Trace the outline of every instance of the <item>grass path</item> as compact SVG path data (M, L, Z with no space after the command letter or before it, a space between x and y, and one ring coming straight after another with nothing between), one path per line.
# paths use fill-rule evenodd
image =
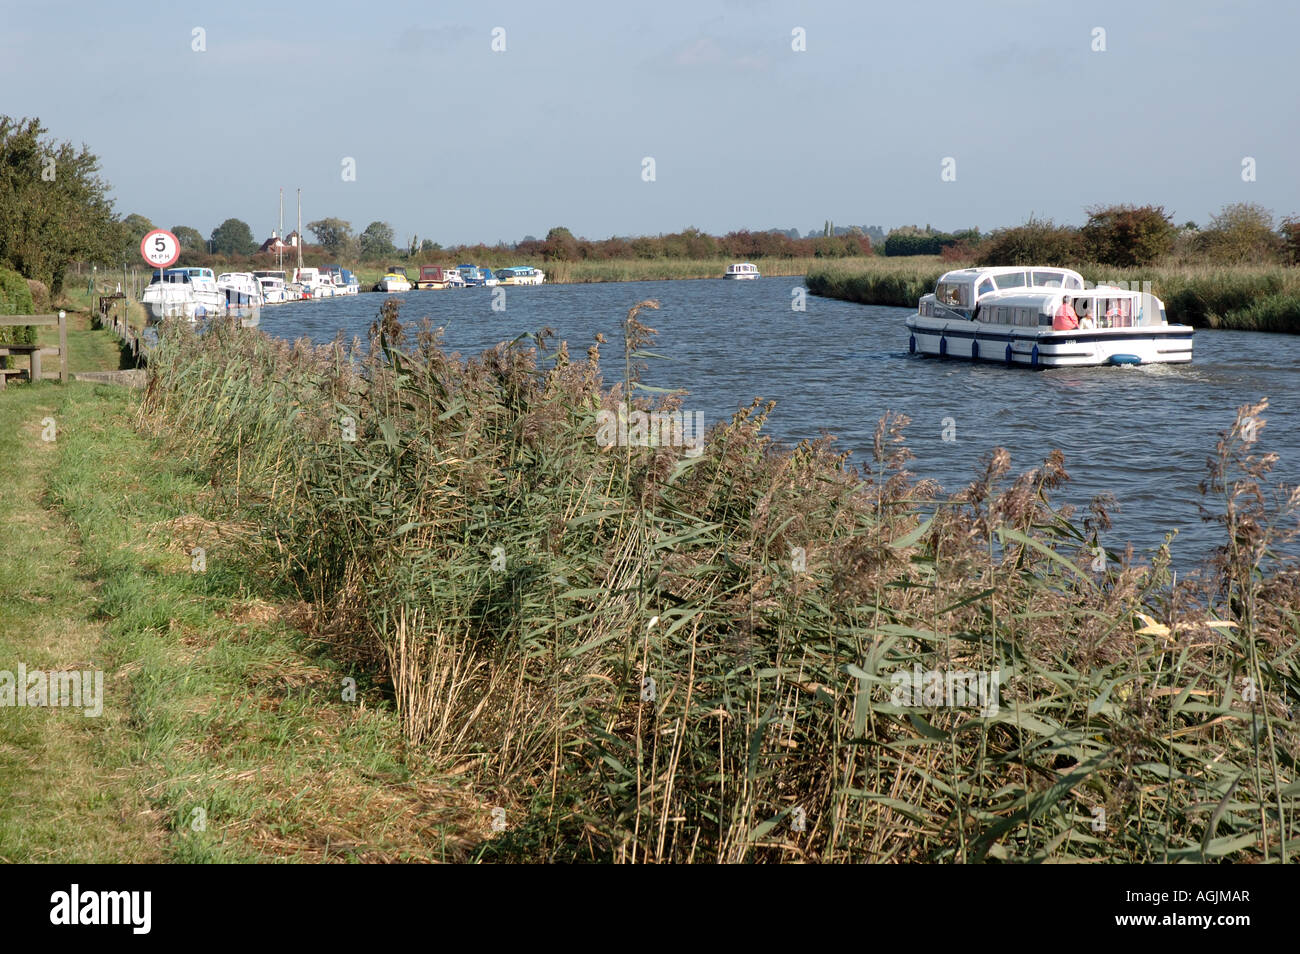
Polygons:
M368 861L465 859L490 829L490 808L405 747L396 717L380 693L361 682L354 700L340 690L347 674L294 626L296 606L269 595L243 551L244 535L203 515L204 488L132 427L135 396L104 384L10 388L0 399L0 668L95 668L105 671L103 716L91 719L72 709L0 708L0 861ZM55 421L55 441L42 441L42 421ZM193 548L205 549L204 572L194 571Z
M46 502L46 492L60 455L56 429L64 415L64 392L51 386L8 389L0 406L0 477L0 527L5 528L0 554L0 669L15 672L20 661L30 669L103 668L104 621L96 618L96 586L86 571L75 528ZM77 709L3 708L0 717L0 861L157 861L163 856L160 827L137 790L107 766L121 756L126 717L120 706L106 706L100 718L89 718ZM42 441L43 421L55 420L55 442ZM115 693L121 686L107 683L104 694Z

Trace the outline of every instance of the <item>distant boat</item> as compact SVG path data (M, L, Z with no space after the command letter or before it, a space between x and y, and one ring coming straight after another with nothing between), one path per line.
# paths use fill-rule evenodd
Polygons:
M496 279L503 285L539 285L545 283L545 274L541 270L528 266L515 266L497 270Z
M375 286L374 291L391 293L396 292L405 292L411 290L412 285L403 266L388 266L383 276Z
M313 267L302 267L295 270L292 283L301 286L302 298L318 298L331 297L334 293L334 286L327 274L320 269Z
M750 280L759 278L760 274L756 266L750 263L735 263L727 266L726 270L723 276L724 279L743 280Z
M222 273L217 279L217 287L224 297L227 314L237 316L245 323L251 322L254 326L260 319L260 311L264 302L264 298L259 280L251 273L246 272Z
M486 284L486 276L491 276L491 272L487 270L471 264L462 264L457 266L456 270L468 286L476 286ZM493 284L497 284L494 280Z
M419 276L414 283L414 287L418 289L445 289L448 284L446 272L442 266L425 265L420 268Z
M224 295L218 290L215 276L210 268L184 267L155 272L141 299L149 320L156 321L171 318L180 318L191 321L219 316L225 312Z
M257 279L262 289L263 299L264 304L269 305L284 303L289 300L285 282L283 278L267 276L262 276Z
M323 284L329 285L333 295L353 295L359 292L359 282L351 272L337 264L326 264L321 270Z

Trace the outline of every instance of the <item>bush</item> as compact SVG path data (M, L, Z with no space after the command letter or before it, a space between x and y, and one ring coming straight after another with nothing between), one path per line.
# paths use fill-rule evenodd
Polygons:
M18 273L8 269L0 268L0 316L13 315L29 315L35 313L32 294L26 281ZM0 326L0 344L31 344L36 342L35 327L29 326ZM11 358L5 357L3 366L8 367Z
M1148 265L1152 263L1170 251L1176 232L1171 219L1160 206L1145 206L1117 205L1106 207L1097 206L1088 209L1089 220L1080 233L1086 259L1104 264L1120 266Z
M1212 220L1211 227L1202 233L1200 247L1209 260L1217 264L1263 264L1279 261L1283 250L1283 241L1273 230L1273 216L1267 209L1252 203L1237 203L1225 206Z
M1280 230L1285 249L1286 261L1292 265L1300 264L1300 218L1289 216L1283 219Z
M982 250L979 264L993 266L1018 265L1061 265L1081 259L1082 244L1077 230L1067 226L1057 226L1051 221L1031 218L1023 225L995 231Z

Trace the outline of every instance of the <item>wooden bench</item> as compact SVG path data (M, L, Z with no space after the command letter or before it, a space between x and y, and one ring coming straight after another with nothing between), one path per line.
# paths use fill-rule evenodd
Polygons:
M34 344L12 344L0 345L0 357L12 355L23 355L27 357L29 381L35 382L47 377L42 368L42 356L58 357L60 361L60 370L47 376L57 378L63 383L67 383L69 379L66 312L61 311L57 314L40 315L0 316L0 327L45 326L57 326L59 342L57 348ZM4 388L8 377L21 373L21 369L0 369L0 389Z

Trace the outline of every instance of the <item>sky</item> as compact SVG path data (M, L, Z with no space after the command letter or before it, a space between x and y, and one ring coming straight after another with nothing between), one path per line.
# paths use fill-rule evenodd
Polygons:
M141 213L163 227L190 225L206 235L228 216L245 220L260 240L277 227L279 188L285 188L286 229L293 228L296 190L302 188L303 222L330 216L349 220L358 233L374 219L393 224L400 245L414 235L446 245L517 240L561 225L588 238L670 232L690 225L715 234L743 228L812 229L822 223L993 229L1037 217L1081 225L1091 204L1161 204L1177 220L1204 223L1227 202L1257 202L1280 216L1300 213L1300 111L1296 98L1300 6L1287 0L1072 2L700 0L696 2L384 3L219 0L206 2L0 2L0 114L39 117L57 139L87 144L101 159L119 214ZM1242 180L1245 159L1253 159L1254 181Z

